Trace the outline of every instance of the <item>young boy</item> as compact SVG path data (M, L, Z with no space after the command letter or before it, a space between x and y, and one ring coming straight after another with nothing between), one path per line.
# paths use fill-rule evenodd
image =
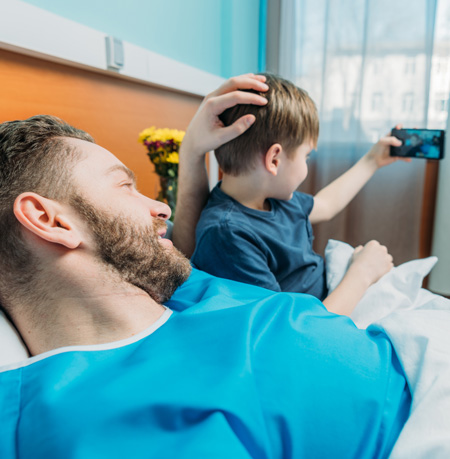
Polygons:
M314 196L295 191L307 176L307 158L317 143L319 128L318 114L314 103L306 92L280 77L265 74L269 90L261 94L269 100L265 106L239 105L225 111L221 118L226 126L248 113L256 115L256 122L247 132L216 150L216 156L223 173L223 179L213 190L196 228L196 248L191 261L198 268L216 276L261 286L276 291L298 292L311 294L321 299L330 311L349 315L370 285L393 267L392 258L385 247L374 241L356 249L352 262L341 284L328 296L326 285L324 260L312 250L313 233L311 224L330 220L346 206L379 168L395 161L389 154L389 145L399 146L402 142L394 137L384 137L349 170Z

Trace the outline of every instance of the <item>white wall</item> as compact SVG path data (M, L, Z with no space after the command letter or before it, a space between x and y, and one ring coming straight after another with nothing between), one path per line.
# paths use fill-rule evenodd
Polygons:
M105 33L99 31L19 0L0 0L0 48L104 73L113 71L107 69L106 58ZM124 67L116 73L118 77L137 80L159 86L203 96L209 93L223 82L223 78L140 47L128 42L124 42Z

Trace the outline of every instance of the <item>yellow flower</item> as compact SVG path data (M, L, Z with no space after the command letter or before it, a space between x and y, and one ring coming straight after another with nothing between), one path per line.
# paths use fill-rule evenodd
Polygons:
M166 156L166 162L176 164L180 163L179 162L179 157L178 153L174 152L170 153Z
M144 143L145 141L150 142L157 142L155 141L165 142L169 140L172 140L179 145L182 141L184 137L185 132L180 130L165 128L159 129L154 126L144 129L139 135L139 142Z
M145 141L147 138L152 136L155 130L155 127L151 127L151 128L144 129L139 135L139 141L140 143L144 143L144 139Z

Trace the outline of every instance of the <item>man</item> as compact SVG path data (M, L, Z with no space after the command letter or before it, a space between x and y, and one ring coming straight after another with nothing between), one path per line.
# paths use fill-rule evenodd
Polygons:
M18 329L33 358L0 372L0 457L43 458L138 457L171 458L384 457L389 454L407 418L412 398L392 346L386 336L358 330L349 319L328 313L319 301L307 295L272 292L190 271L189 262L163 237L170 208L137 192L133 174L113 154L93 143L90 136L52 117L42 116L0 125L0 303ZM195 186L188 170L199 165L205 152L243 132L253 121L249 116L224 129L216 117L226 108L238 103L263 104L265 99L236 89L265 89L260 78L247 75L229 81L204 101L188 129L181 154L179 214L175 223L175 237L183 241L183 230L191 226L202 203L194 199L206 190L206 178Z

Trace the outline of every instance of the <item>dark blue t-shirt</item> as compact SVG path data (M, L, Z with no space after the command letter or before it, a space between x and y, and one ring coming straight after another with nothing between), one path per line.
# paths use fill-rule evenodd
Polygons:
M322 300L327 294L324 259L312 250L313 233L309 217L314 201L312 196L299 192L294 192L292 199L288 201L270 199L271 211L262 211L245 207L222 191L219 184L213 190L206 207L203 211L196 230L196 249L191 260L196 267L213 275L259 286L275 291L296 292L311 294Z

